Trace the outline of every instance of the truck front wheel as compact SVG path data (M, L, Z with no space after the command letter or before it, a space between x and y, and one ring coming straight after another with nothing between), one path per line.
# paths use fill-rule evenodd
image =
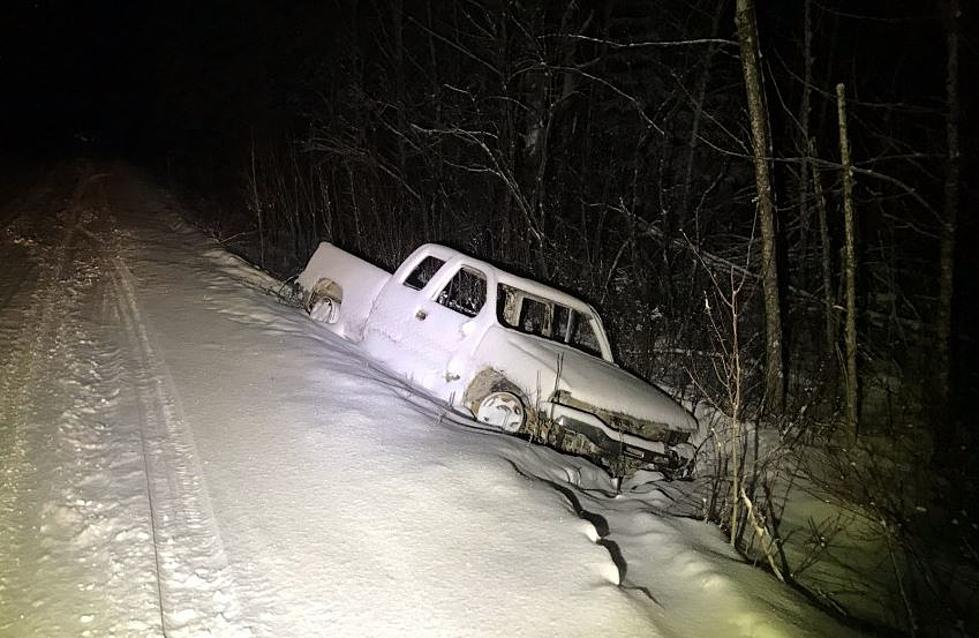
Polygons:
M517 386L508 380L499 372L491 368L485 368L479 372L467 388L462 403L468 408L478 421L497 428L507 433L534 435L540 421L539 416L527 399Z
M494 427L508 433L517 433L523 428L527 421L527 411L519 397L512 392L504 391L496 391L490 393L481 400L475 413L476 420Z

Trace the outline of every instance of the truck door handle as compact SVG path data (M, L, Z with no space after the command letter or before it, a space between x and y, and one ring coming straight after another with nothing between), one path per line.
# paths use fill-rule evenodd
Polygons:
M422 321L426 319L428 315L426 314L428 313L423 310L419 309L415 314L415 318L420 321Z

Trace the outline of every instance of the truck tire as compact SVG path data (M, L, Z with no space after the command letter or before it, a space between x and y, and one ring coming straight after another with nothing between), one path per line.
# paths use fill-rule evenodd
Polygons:
M464 402L478 421L488 424L510 434L535 434L540 419L537 412L517 386L508 380L498 371L488 368L479 372L468 387L464 395Z
M503 391L492 392L481 400L475 412L477 421L490 425L505 432L513 434L517 433L525 426L527 419L526 409L519 397L511 392Z

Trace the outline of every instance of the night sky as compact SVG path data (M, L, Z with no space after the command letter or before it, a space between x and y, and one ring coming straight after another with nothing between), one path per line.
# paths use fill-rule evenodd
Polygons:
M373 9L383 12L385 3L228 1L147 3L95 2L82 4L68 0L14 1L4 4L0 26L0 69L4 82L2 135L6 152L56 147L80 135L100 138L102 146L130 152L185 142L172 138L167 142L159 138L178 131L227 128L231 119L240 127L273 113L282 117L282 107L313 99L318 74L329 74L349 46L352 17ZM847 3L844 9L825 8L827 14L841 17L832 28L833 48L817 52L817 66L832 58L842 80L847 75L858 78L857 95L890 96L901 102L941 108L943 51L939 21L932 3L907 1ZM797 64L788 48L798 46L797 24L801 21L801 3L759 3L758 14L763 46L774 48L769 65ZM970 81L979 53L973 34L976 17L967 12L963 17L962 89L965 114L971 113L976 83ZM355 35L367 49L385 35L360 29ZM975 125L965 116L964 147L975 137ZM585 3L585 8L604 10L605 3ZM723 20L729 22L730 6Z

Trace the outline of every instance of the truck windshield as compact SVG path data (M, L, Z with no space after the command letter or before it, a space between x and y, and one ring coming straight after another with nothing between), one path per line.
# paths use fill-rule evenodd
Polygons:
M498 320L505 327L568 345L588 354L601 357L601 350L591 316L568 307L549 299L543 298L505 284L498 284L497 308Z

